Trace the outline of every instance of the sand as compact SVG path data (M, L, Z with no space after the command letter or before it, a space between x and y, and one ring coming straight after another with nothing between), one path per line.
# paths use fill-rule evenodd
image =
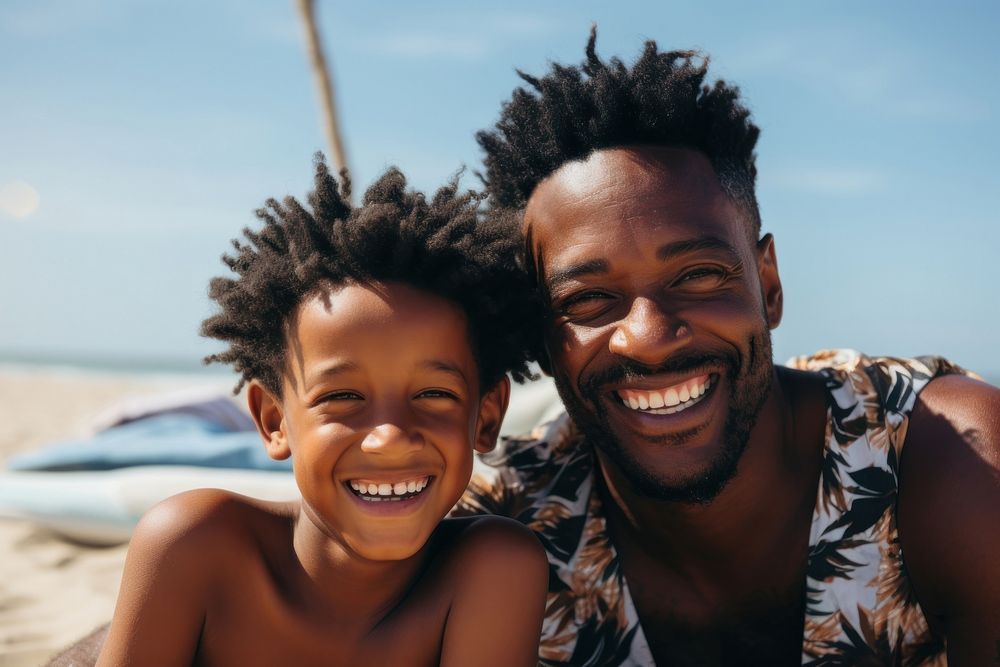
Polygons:
M52 654L111 618L127 546L97 548L75 544L26 522L0 519L0 667L26 667L43 664ZM228 379L104 374L22 368L0 368L0 466L13 453L37 448L45 443L86 434L91 420L116 400L133 395L151 394L189 386L209 384L226 389Z

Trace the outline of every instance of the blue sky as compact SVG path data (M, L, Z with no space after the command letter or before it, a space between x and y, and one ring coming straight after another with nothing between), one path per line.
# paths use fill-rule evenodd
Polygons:
M599 23L598 53L633 60L646 38L672 48L699 47L712 55L712 74L739 84L763 132L758 146L759 196L765 230L775 233L786 296L785 322L775 334L776 358L833 346L900 355L941 353L993 377L1000 377L1000 359L993 349L1000 328L998 200L1000 196L1000 45L1000 4L983 2L953 7L929 2L750 3L736 2L506 2L501 9L444 2L318 3L320 26L332 65L354 180L362 188L391 163L403 168L415 186L431 190L465 165L474 171L481 159L472 134L494 122L501 103L518 83L514 67L538 74L552 61L579 62L591 21ZM323 147L318 106L292 1L5 0L0 6L0 351L4 358L68 356L191 362L216 347L197 336L198 324L212 309L205 293L208 279L222 272L219 256L267 196L304 195L310 182L312 152Z

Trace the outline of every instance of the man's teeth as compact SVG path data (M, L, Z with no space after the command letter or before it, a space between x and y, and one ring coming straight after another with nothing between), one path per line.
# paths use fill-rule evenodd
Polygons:
M640 410L649 412L653 414L672 414L688 408L700 401L711 385L710 375L703 375L660 390L647 390L625 389L618 391L618 395L624 404L634 410Z
M430 477L424 477L392 483L380 483L363 480L350 480L349 484L354 491L365 500L374 502L383 501L398 501L408 496L416 495L424 490L430 481Z

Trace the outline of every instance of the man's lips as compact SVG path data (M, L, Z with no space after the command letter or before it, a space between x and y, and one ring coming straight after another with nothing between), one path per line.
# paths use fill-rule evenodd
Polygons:
M633 410L651 414L662 415L678 413L699 403L713 385L717 382L718 375L706 373L691 377L676 383L658 387L620 387L615 393L623 405Z

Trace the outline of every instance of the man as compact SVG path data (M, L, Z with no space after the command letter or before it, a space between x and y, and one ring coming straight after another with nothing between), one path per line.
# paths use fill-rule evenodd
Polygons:
M522 74L533 90L516 90L493 130L477 136L486 153L486 186L493 207L522 209L529 262L549 307L543 368L553 376L568 414L525 438L511 440L478 470L458 512L495 512L515 516L535 530L548 552L551 582L539 659L550 665L725 665L985 665L1000 662L1000 407L1000 392L941 359L872 359L846 351L797 360L796 369L773 366L769 333L782 317L782 291L773 236L760 234L753 151L758 132L732 86L703 87L708 63L692 52L659 52L651 41L633 66L598 59L592 32L582 67L555 66L541 79Z

